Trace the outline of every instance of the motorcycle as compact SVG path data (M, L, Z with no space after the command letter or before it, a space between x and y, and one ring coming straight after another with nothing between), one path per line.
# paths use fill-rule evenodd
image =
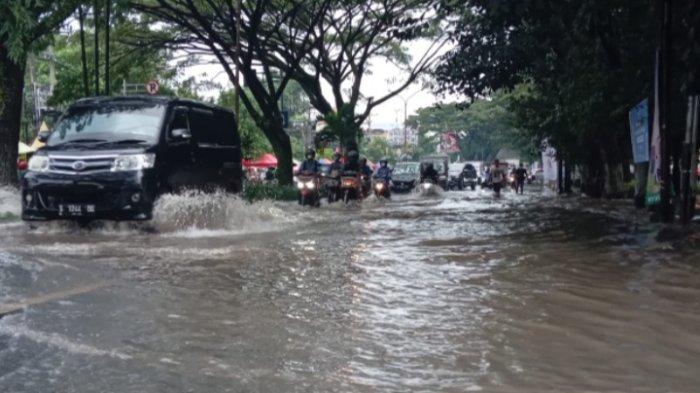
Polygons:
M328 203L330 204L340 199L342 194L340 184L341 183L339 171L335 170L329 174L325 176L323 182L327 195Z
M373 187L376 198L381 199L381 198L390 199L391 195L391 191L390 182L385 179L376 179Z
M510 174L507 179L508 183L513 190L517 190L518 182L517 184L517 179L515 175L516 174Z
M356 173L352 172L347 172L342 174L340 182L340 193L345 204L347 204L352 200L358 200L362 199L363 192L362 191L362 186L360 177Z
M318 177L314 175L300 175L297 179L297 187L299 191L299 204L305 206L320 207L320 194L319 189L320 183Z
M434 196L439 195L440 191L439 190L440 187L432 180L428 179L425 179L420 185L418 189L421 196Z

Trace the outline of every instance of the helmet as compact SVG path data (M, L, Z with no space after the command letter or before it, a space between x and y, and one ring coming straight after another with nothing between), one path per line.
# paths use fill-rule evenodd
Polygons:
M348 160L352 162L357 162L359 158L359 153L355 150L351 150L348 154Z
M388 159L385 157L381 157L383 158L380 158L379 162L381 166L385 166L388 165Z
M316 154L315 150L313 148L309 148L306 152L306 157L312 156L310 157L313 158L314 158Z
M367 158L363 156L363 157L360 158L360 163L364 165L365 164L367 163Z
M335 152L333 156L334 160L340 160L341 156L342 157L340 153L339 152Z

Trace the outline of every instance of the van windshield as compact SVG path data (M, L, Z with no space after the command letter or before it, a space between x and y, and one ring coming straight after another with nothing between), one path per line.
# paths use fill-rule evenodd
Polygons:
M165 112L165 106L158 104L139 104L137 105L116 105L89 107L75 107L70 109L56 125L47 142L47 146L55 146L66 143L112 143L127 142L149 144L151 145L157 143L161 126Z

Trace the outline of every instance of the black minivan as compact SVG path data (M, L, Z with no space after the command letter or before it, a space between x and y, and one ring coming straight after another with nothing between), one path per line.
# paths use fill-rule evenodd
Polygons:
M234 114L229 110L193 101L174 98L145 96L87 98L77 101L63 114L51 132L39 137L47 144L30 159L27 172L22 178L22 219L28 220L73 219L81 220L102 219L127 220L147 220L151 218L154 202L159 194L189 189L222 189L232 192L239 192L242 186L241 143Z

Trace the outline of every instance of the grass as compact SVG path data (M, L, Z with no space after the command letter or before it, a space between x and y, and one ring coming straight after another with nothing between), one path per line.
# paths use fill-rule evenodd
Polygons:
M262 200L292 201L298 199L297 190L294 186L284 186L276 184L270 184L257 183L253 184L247 184L243 192L243 197L246 201L251 202Z

